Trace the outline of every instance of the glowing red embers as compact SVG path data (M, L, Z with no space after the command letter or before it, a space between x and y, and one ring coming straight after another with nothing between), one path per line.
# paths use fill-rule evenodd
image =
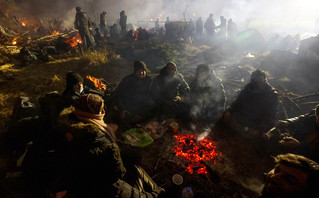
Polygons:
M191 174L195 172L198 174L207 174L206 166L201 162L205 161L214 160L216 156L220 155L215 151L216 147L214 142L212 140L206 139L205 139L201 141L197 141L197 137L196 135L186 134L178 134L180 135L175 135L172 137L176 138L177 142L176 147L175 145L174 151L176 156L181 157L189 162L186 168L186 171Z

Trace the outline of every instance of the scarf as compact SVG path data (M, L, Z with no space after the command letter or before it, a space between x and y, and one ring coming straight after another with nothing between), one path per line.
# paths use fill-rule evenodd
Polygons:
M95 114L87 112L84 112L78 109L75 109L75 112L76 118L86 123L90 123L94 124L104 133L108 135L109 135L113 142L116 142L116 137L113 131L108 128L106 123L105 123L103 119L105 115L104 109L103 112L99 114Z

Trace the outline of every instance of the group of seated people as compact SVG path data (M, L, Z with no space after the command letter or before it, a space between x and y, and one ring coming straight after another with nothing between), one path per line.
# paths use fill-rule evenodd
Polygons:
M226 103L226 94L222 82L216 75L214 71L210 69L208 65L203 64L198 66L195 78L188 84L185 80L182 74L178 73L176 64L172 62L167 63L160 71L158 75L152 79L147 74L147 65L142 61L134 61L134 72L128 75L123 78L117 87L112 93L112 97L108 104L108 113L112 114L110 119L118 123L123 127L129 128L133 126L137 123L142 122L148 119L157 118L161 120L168 118L183 118L190 121L199 122L203 124L210 124L214 123L224 110ZM63 95L67 97L69 102L73 100L86 92L83 88L83 81L77 73L72 73L74 79L74 83L67 83L67 87Z
M64 197L71 195L75 197L168 197L163 188L159 187L143 169L137 165L131 164L124 164L117 143L116 131L119 127L128 128L153 117L160 119L171 117L189 120L203 124L215 124L210 137L217 141L228 139L245 138L256 149L260 144L278 148L275 159L277 166L266 175L263 191L261 197L313 197L314 193L318 193L316 187L319 183L319 164L311 159L318 160L319 133L318 135L319 105L313 113L292 120L278 121L276 115L278 111L279 99L278 95L274 88L270 86L263 71L257 70L251 74L251 81L243 88L234 102L225 111L226 99L226 94L220 79L216 75L207 65L198 65L196 75L189 87L182 74L178 73L176 64L171 62L166 65L154 79L150 78L147 74L147 65L141 61L134 61L134 73L123 78L106 105L103 99L104 95L97 91L92 91L83 85L83 79L78 73L72 72L67 73L66 82L66 88L60 102L56 105L45 97L40 98L41 107L48 119L44 125L38 126L42 137L32 141L34 145L24 163L27 176L33 181L28 183L32 196L45 197L48 192ZM113 113L110 117L116 124L106 122L107 111ZM47 186L45 191L38 190L41 185ZM49 128L48 133L42 133Z

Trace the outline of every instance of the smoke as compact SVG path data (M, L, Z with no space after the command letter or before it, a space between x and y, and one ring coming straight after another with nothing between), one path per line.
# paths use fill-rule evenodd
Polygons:
M319 5L319 1L311 0L283 0L279 1L273 0L226 0L222 1L214 0L161 0L157 1L143 0L70 0L66 1L62 0L15 0L17 8L13 14L23 18L26 14L41 18L46 17L56 17L61 18L67 22L63 23L69 28L73 25L69 21L75 20L73 15L76 6L80 6L90 17L94 21L98 23L99 13L106 11L108 23L113 24L119 17L120 10L125 10L128 17L128 23L139 25L147 25L154 26L153 22L158 18L164 22L168 16L171 20L187 20L191 19L196 20L200 17L205 21L210 13L214 14L215 24L220 24L219 17L223 16L227 19L232 18L235 23L237 23L241 30L250 27L256 28L266 32L270 30L277 33L296 33L313 32L317 28L319 32L319 15L316 9ZM317 21L318 27L315 27Z

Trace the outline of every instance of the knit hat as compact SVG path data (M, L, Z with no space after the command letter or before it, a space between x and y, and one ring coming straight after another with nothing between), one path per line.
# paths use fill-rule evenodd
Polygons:
M94 114L98 114L102 111L104 107L104 103L103 99L99 96L95 94L85 94L79 98L75 104L75 108L81 110L81 111L90 113Z
M67 87L71 87L76 84L80 82L83 83L83 79L78 73L70 71L70 72L67 73L66 78L66 83Z
M196 74L198 74L200 70L202 70L208 73L210 69L208 65L206 64L202 64L198 65L198 66L196 70Z
M134 64L134 72L135 72L141 69L147 70L147 68L146 64L142 61L135 61Z
M255 70L251 75L251 79L256 78L264 78L265 80L266 76L266 75L264 71L259 69Z

